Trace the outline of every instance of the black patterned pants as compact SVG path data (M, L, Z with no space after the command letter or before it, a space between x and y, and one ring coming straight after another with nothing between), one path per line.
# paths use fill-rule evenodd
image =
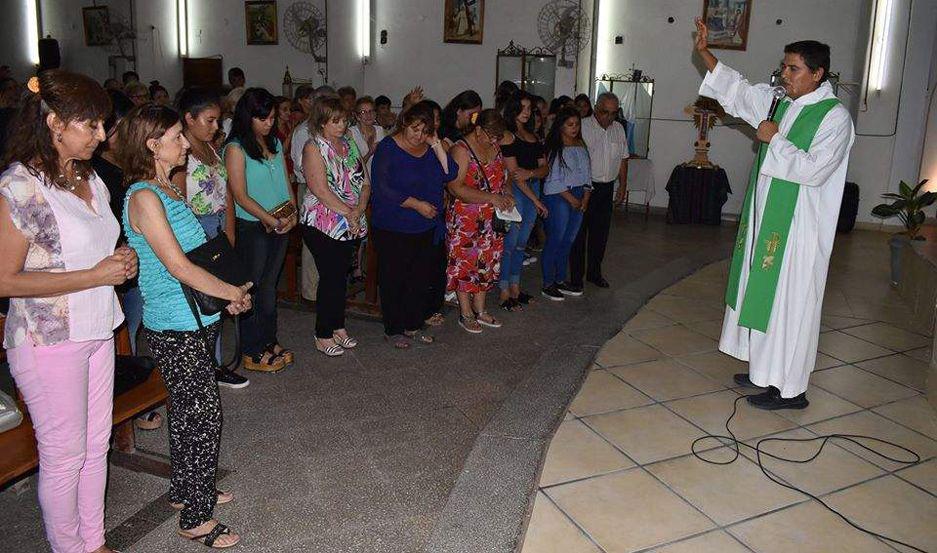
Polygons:
M169 501L185 505L180 516L180 527L186 531L211 520L216 500L216 485L215 478L221 433L222 415L219 393L215 378L214 345L220 330L220 321L197 331L154 331L144 328L144 334L169 392L168 413L168 426L170 443L171 473Z

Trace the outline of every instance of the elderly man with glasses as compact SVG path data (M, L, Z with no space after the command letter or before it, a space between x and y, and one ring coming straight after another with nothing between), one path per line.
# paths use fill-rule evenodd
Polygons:
M612 216L614 181L619 180L618 201L622 198L627 186L628 150L626 133L623 126L616 119L619 109L619 100L614 94L607 92L600 95L596 102L593 115L582 119L582 137L588 149L591 161L592 193L579 231L570 253L570 287L582 290L584 276L587 281L601 288L608 288L609 284L602 274L602 263L605 256Z

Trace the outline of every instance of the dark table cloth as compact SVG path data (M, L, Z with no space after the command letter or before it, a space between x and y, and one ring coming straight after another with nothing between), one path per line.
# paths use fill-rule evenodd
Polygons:
M669 198L666 222L670 224L697 224L720 225L722 209L731 191L725 170L721 168L698 168L694 166L678 165L674 169L666 186Z

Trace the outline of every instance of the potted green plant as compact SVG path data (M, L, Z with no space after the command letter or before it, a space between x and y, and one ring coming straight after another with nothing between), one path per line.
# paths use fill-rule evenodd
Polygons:
M912 188L902 180L899 184L899 192L882 194L882 198L892 200L891 204L885 203L875 206L872 211L872 215L883 218L898 217L904 226L906 231L896 233L889 241L891 252L891 275L892 285L897 285L900 279L900 263L901 251L913 240L925 240L920 234L920 230L926 219L924 209L937 201L937 192L930 191L920 192L929 180L925 179Z

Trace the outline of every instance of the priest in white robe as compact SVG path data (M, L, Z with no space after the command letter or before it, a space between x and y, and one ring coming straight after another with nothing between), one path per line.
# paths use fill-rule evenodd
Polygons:
M769 84L752 85L737 72L717 60L709 50L706 25L697 18L696 50L708 70L699 93L718 100L727 113L740 118L756 128L760 146L743 207L726 296L726 310L719 350L749 363L749 373L735 375L736 383L763 391L747 398L753 406L765 409L803 409L809 404L805 395L816 358L824 291L846 175L849 154L855 138L851 116L836 98L827 79L830 62L829 47L813 40L787 44L781 67L781 82L786 96L780 101L772 120L768 120L775 94Z

